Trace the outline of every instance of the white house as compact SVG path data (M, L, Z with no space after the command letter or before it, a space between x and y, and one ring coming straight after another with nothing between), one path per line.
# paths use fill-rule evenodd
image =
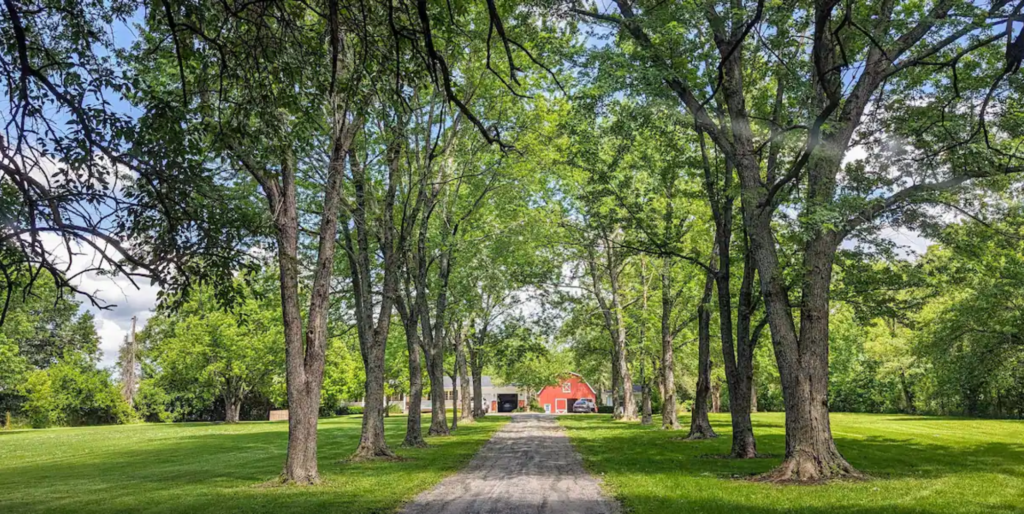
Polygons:
M485 412L511 412L520 407L526 407L529 398L525 390L513 385L499 386L493 383L490 376L481 376L481 384L482 402ZM404 413L408 413L408 399L404 393L388 397L388 405L395 405ZM444 377L444 384L446 403L446 408L451 408L454 395L452 383L449 377ZM432 409L429 394L425 393L422 398L420 406L421 412L428 412ZM470 391L472 395L472 385Z

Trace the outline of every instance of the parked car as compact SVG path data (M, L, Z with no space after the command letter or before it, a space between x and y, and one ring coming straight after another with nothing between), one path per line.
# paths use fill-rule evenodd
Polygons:
M593 413L597 412L597 407L593 399L585 398L577 400L573 405L572 410L573 413Z

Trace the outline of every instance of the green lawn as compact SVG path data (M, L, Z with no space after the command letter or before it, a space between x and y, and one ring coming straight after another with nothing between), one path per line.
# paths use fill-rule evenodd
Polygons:
M727 414L713 415L712 422L720 438L711 441L693 442L678 440L687 433L661 431L659 418L654 429L634 423L612 422L607 415L559 417L591 472L603 479L606 490L622 502L627 512L639 514L685 513L936 513L1024 512L1024 422L841 413L831 415L833 432L841 452L854 466L873 477L866 481L812 486L778 485L749 481L744 478L768 471L780 462L784 451L784 416L780 413L754 414L754 427L759 450L773 456L749 461L713 458L729 452L731 431ZM680 419L688 424L688 414Z
M459 428L455 437L427 439L431 449L396 449L404 436L406 417L391 417L386 420L387 440L404 460L397 462L352 463L342 462L357 448L361 417L346 417L321 420L319 431L320 473L327 483L317 487L261 487L280 473L286 449L287 423L254 422L235 425L197 423L160 425L156 424L0 432L0 513L58 512L79 513L139 512L245 513L325 512L350 514L391 512L404 502L465 465L478 449L508 418L491 417Z

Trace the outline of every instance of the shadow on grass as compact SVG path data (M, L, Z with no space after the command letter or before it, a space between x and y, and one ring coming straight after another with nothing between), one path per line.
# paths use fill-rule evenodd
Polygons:
M124 444L89 445L90 439L71 450L41 446L46 452L22 463L7 461L0 471L0 511L11 512L238 512L389 512L407 499L465 465L503 420L485 420L460 428L454 437L426 439L433 446L423 449L399 449L405 430L405 417L386 419L387 442L403 460L386 462L338 463L352 454L359 442L360 419L321 423L318 433L318 458L323 485L315 487L258 487L279 474L286 454L287 434L286 425L268 430L250 426L204 425L218 429L208 432L178 431L179 425L164 425L160 438L132 441L132 430L113 430L108 433L124 440Z
M574 445L582 452L586 460L599 466L627 466L631 463L643 463L643 474L683 474L697 476L739 477L764 473L781 463L785 450L785 435L777 432L764 433L763 429L782 428L774 423L754 422L758 452L776 456L772 458L747 460L706 458L711 456L728 454L731 444L731 432L728 426L714 426L719 435L716 439L689 441L679 439L687 430L665 431L658 426L650 427L620 423L580 422L569 419L562 422L570 429ZM1024 480L1024 443L990 442L965 442L956 446L923 441L919 438L898 438L878 436L851 437L839 435L835 438L838 448L853 466L874 478L935 478L966 473L999 474Z

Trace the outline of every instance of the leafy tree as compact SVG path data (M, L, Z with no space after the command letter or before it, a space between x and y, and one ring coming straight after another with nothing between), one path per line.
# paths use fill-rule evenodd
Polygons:
M1002 42L1013 37L1005 19L1017 12L1008 1L983 5L957 0L924 3L895 0L850 4L826 0L795 4L771 4L761 1L693 4L621 1L608 9L556 2L575 19L609 27L616 41L607 62L649 94L674 100L736 169L743 221L766 310L785 400L787 453L783 464L768 476L780 480L814 481L858 473L840 454L831 435L827 407L830 292L836 252L847 237L872 238L881 219L902 222L927 214L914 206L946 197L954 202L974 182L998 187L1000 180L981 180L1020 172L1014 163L1018 131L990 131L989 127L1014 125L1016 118L995 107L1013 88L999 88L1017 67L1002 57ZM869 149L866 163L847 163L848 151L859 144ZM960 80L959 65L971 61L971 77ZM804 43L794 44L800 33L812 35ZM780 241L793 243L792 249L780 249ZM787 274L797 279L790 289Z
M117 387L111 380L108 372L95 369L90 362L79 357L72 357L61 361L48 368L29 373L19 388L19 392L26 397L23 409L33 427L42 428L53 426L70 426L100 424L117 424L130 422L135 419L133 411L121 396Z
M189 301L176 312L159 314L149 321L151 325L144 342L147 355L158 372L158 383L164 391L180 393L209 400L220 397L224 406L224 422L238 423L242 404L252 393L269 388L273 375L283 372L283 358L280 342L283 337L279 315L251 298L226 310L217 305L210 290L198 290Z

